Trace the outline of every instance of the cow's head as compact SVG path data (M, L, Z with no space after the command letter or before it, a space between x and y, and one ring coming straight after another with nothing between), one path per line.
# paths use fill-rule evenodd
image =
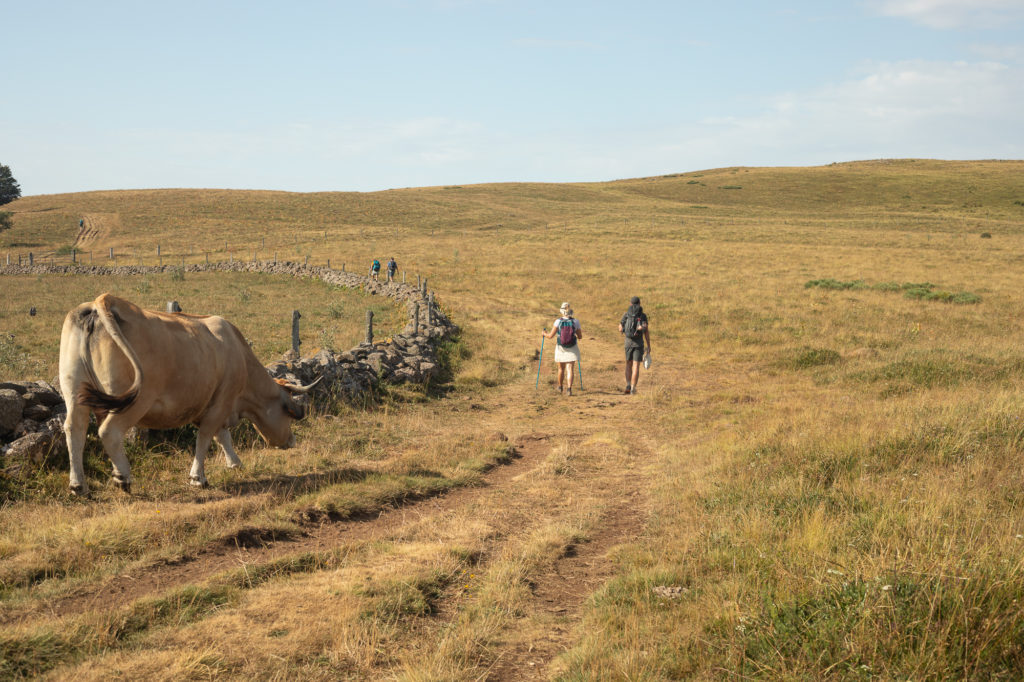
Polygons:
M292 422L304 418L306 411L305 405L302 398L320 379L307 386L292 384L280 379L275 379L278 389L275 396L267 401L259 418L253 420L257 429L270 445L281 448L289 448L294 446L295 438L291 430Z

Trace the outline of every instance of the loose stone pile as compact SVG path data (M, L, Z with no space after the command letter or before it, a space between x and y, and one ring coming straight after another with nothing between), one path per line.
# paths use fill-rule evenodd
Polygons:
M381 342L364 343L344 352L321 350L311 357L285 357L267 367L270 376L307 385L321 379L311 392L312 397L357 401L375 389L380 381L395 384L427 382L438 374L437 343L457 332L458 328L422 289L401 283L375 282L366 277L324 267L314 267L288 262L237 262L184 266L185 272L255 272L317 279L336 286L362 289L372 295L381 295L406 305L409 320L402 332ZM0 384L0 463L6 474L15 474L30 462L37 465L66 456L63 428L66 409L55 378L52 383L11 381ZM0 275L49 274L122 276L167 273L179 268L172 266L34 266L0 266Z
M66 413L64 401L58 390L46 382L0 382L0 444L0 451L5 457L4 470L13 473L29 461L39 465L53 452L55 443L63 439L63 424Z

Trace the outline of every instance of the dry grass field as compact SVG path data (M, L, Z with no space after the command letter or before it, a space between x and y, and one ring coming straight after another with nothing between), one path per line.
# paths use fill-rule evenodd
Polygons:
M66 494L66 470L45 469L2 480L0 515L0 676L63 679L380 679L431 680L761 678L1017 679L1024 668L1024 352L1020 347L1024 281L1024 162L947 162L903 159L805 168L733 168L597 184L439 187L361 194L159 190L25 197L10 205L16 227L0 235L0 256L65 259L75 245L102 265L112 247L122 262L170 262L275 256L364 270L372 257L394 256L409 277L424 276L463 333L443 350L453 378L443 390L385 391L369 406L330 405L298 427L295 450L267 450L250 434L243 438L241 471L211 461L209 490L187 488L188 437L129 452L136 478L131 497L106 484L110 467L93 441L86 460L93 498L79 501ZM155 307L175 297L188 309L235 318L266 362L287 346L287 322L269 313L298 307L311 319L306 349L356 336L368 300L314 283L196 275L174 282L2 277L0 379L52 377L59 324L67 308L108 288ZM535 390L540 332L569 300L583 324L583 390L568 398L554 391L549 343ZM654 363L634 396L624 395L618 318L635 293L651 318Z

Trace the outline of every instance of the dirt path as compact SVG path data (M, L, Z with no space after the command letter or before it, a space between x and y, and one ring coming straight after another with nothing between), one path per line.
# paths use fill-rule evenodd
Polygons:
M74 245L76 249L82 250L99 242L107 241L113 228L121 226L118 214L84 214L81 219L82 223Z

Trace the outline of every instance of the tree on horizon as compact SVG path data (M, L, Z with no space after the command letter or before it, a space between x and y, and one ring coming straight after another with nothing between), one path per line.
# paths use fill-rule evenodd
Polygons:
M9 203L21 197L21 190L18 182L16 181L7 165L0 164L0 205Z

